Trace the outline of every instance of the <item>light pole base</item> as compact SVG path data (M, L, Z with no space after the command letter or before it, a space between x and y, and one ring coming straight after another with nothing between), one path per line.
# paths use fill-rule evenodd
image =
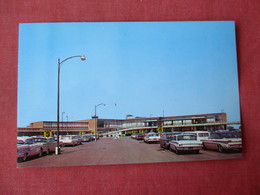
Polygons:
M59 147L56 146L55 150L55 154L58 155L59 153Z

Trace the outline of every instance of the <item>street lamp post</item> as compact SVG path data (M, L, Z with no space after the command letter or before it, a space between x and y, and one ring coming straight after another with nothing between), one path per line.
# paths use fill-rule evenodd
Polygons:
M95 105L95 118L97 115L96 116L97 107L102 105L105 106L107 106L103 103L99 103L101 104Z
M62 63L70 59L78 57L83 61L86 60L85 56L83 55L80 55L76 56L72 56L65 59L61 61L60 60L59 58L58 61L58 87L57 94L58 92L57 97L57 143L55 151L55 154L58 155L59 153L59 125L60 109L60 68Z
M62 112L62 133L64 131L64 127L63 116L65 113L66 112Z
M68 116L66 114L67 122L67 136L69 134L68 131Z
M102 105L105 106L107 106L103 103L99 103L101 104L95 105L95 113L94 117L91 118L94 118L95 121L94 132L97 137L97 117L98 119L97 114L97 107Z

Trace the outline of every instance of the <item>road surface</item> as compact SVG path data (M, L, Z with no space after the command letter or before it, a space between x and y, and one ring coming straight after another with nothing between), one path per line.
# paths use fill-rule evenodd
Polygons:
M187 153L178 155L168 150L161 149L159 144L147 144L142 141L132 139L129 137L123 137L118 139L108 138L100 138L96 143L95 141L89 142L85 142L81 145L73 147L63 147L61 155L50 154L52 155L46 155L42 157L36 157L28 159L26 162L22 162L17 164L18 167L39 167L62 166L74 166L97 165L120 164L147 163L171 162L184 161L212 160L229 159L235 159L242 158L242 153L236 152L220 153L216 151L205 150L201 150L199 154Z

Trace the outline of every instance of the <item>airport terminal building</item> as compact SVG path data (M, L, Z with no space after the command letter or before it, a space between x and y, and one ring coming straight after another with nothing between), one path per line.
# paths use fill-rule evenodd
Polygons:
M93 117L90 119L81 120L77 121L59 121L59 134L92 134L107 135L111 134L115 132L119 132L122 136L126 135L130 135L138 132L142 133L155 132L162 132L185 131L194 131L203 130L210 131L223 130L227 129L227 125L241 124L238 122L228 122L226 113L223 112L221 113L199 114L195 115L174 116L158 117L135 117L131 115L127 115L125 119L101 119L97 117ZM40 121L38 122L33 122L27 127L18 127L18 135L43 135L44 132L50 132L53 134L57 134L57 121Z

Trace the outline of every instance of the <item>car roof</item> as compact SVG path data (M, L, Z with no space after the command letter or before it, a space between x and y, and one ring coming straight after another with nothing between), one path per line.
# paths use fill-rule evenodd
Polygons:
M194 134L186 133L182 133L184 134L177 134L173 136L181 136L186 135L190 135L194 136Z
M48 139L50 138L44 137L35 137L32 139Z
M210 133L213 134L223 134L232 133L239 134L242 132L230 131L218 131Z
M231 132L233 131L225 130L218 130L214 132L221 133Z
M17 140L23 140L24 141L28 139L34 139L28 136L23 136L25 137L17 137Z
M210 133L207 131L189 131L186 133Z

